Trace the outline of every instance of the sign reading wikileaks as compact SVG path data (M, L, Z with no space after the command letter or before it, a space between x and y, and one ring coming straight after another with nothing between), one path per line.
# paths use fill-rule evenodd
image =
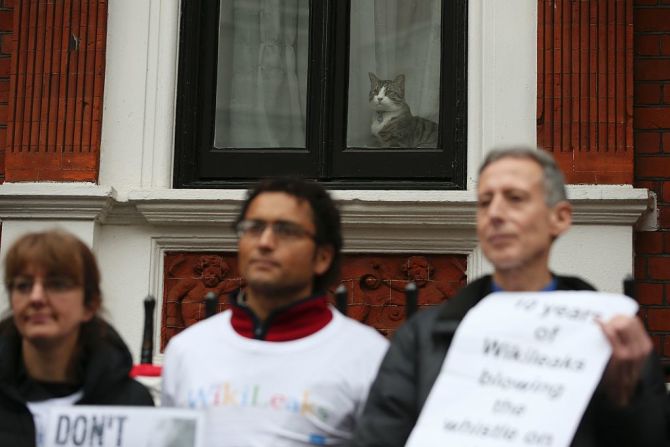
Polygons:
M49 409L44 442L45 447L64 447L85 446L108 447L152 447L203 446L203 428L205 417L203 412L194 410L145 407L103 406L62 406Z
M611 354L610 346L596 320L606 321L615 315L633 316L638 308L634 300L622 295L592 292L556 292L491 294L470 310L457 329L441 370L406 446L454 445L475 447L520 446L564 447L569 445Z

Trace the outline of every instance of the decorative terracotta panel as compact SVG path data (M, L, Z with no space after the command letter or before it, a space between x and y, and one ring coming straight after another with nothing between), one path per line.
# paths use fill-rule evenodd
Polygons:
M405 319L405 287L411 280L418 285L418 303L419 309L435 305L451 297L466 283L466 257L462 255L348 255L344 257L341 276L337 284L345 284L348 292L347 315L375 328L385 335L391 335ZM205 314L204 297L208 292L214 292L219 298L218 312L227 308L228 294L244 285L238 271L236 253L196 253L170 252L165 255L164 290L161 317L161 351L165 347L170 338L185 328L203 319ZM333 302L335 286L329 291Z
M418 287L418 303L419 309L436 305L453 296L466 283L466 257L457 255L367 255L347 256L344 261L340 282L346 285L348 290L348 315L375 328L385 335L390 335L405 321L405 287L410 281L414 281Z
M105 72L107 1L99 0L26 0L15 4L13 27L13 51L10 69L10 87L6 144L6 181L97 181L99 160L103 89Z
M537 138L539 146L553 153L565 173L568 183L628 184L633 182L633 0L538 0L538 71Z
M221 311L227 308L227 295L243 285L237 269L237 253L177 253L166 253L164 261L165 268L164 275L164 287L161 316L161 352L171 337L187 327L203 319L205 315L204 296L213 291L219 298L218 310Z

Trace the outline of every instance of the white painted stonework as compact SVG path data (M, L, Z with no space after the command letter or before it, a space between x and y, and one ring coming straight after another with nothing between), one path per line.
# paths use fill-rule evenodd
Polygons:
M236 241L230 225L244 196L244 190L175 190L171 188L179 18L178 0L115 0L109 3L107 59L99 184L9 183L0 186L0 218L2 222L1 256L18 234L55 225L73 231L94 247L103 273L104 301L108 317L129 344L136 360L139 356L143 315L142 299L149 293L161 298L164 251L235 250ZM469 62L467 191L337 191L333 193L342 210L347 252L374 253L411 252L468 254L468 277L473 278L489 269L476 246L474 190L478 163L492 146L535 143L536 85L536 0L485 1L471 0L469 23ZM655 208L647 190L623 186L573 186L568 189L575 208L575 227L556 244L551 263L556 272L583 275L605 291L620 292L622 279L633 271L632 227L646 210ZM6 309L8 299L1 297L0 309ZM158 303L156 321L160 321Z

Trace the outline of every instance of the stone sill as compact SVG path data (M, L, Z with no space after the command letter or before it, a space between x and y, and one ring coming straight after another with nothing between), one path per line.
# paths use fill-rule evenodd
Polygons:
M113 187L84 183L6 183L0 186L0 219L93 220L105 224L194 225L228 225L233 221L245 196L244 190L134 190L122 198ZM340 206L345 229L352 226L370 230L390 227L410 229L418 225L424 230L429 228L474 230L476 210L474 191L405 191L335 190L332 194ZM634 188L629 185L569 185L568 194L574 208L574 224L624 225L629 226L636 223L645 212L653 212L655 208L654 196L646 189Z

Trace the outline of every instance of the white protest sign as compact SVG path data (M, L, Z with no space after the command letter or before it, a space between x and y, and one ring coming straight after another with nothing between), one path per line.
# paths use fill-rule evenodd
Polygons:
M205 416L204 412L195 410L129 406L53 406L49 411L44 447L61 447L84 446L109 447L204 447L203 438Z
M638 305L627 296L593 292L557 292L532 293L495 293L488 296L468 312L456 331L440 373L429 395L415 427L406 446L452 445L462 447L523 446L563 447L569 445L589 401L601 377L611 353L610 345L594 319L606 321L615 315L634 315Z

